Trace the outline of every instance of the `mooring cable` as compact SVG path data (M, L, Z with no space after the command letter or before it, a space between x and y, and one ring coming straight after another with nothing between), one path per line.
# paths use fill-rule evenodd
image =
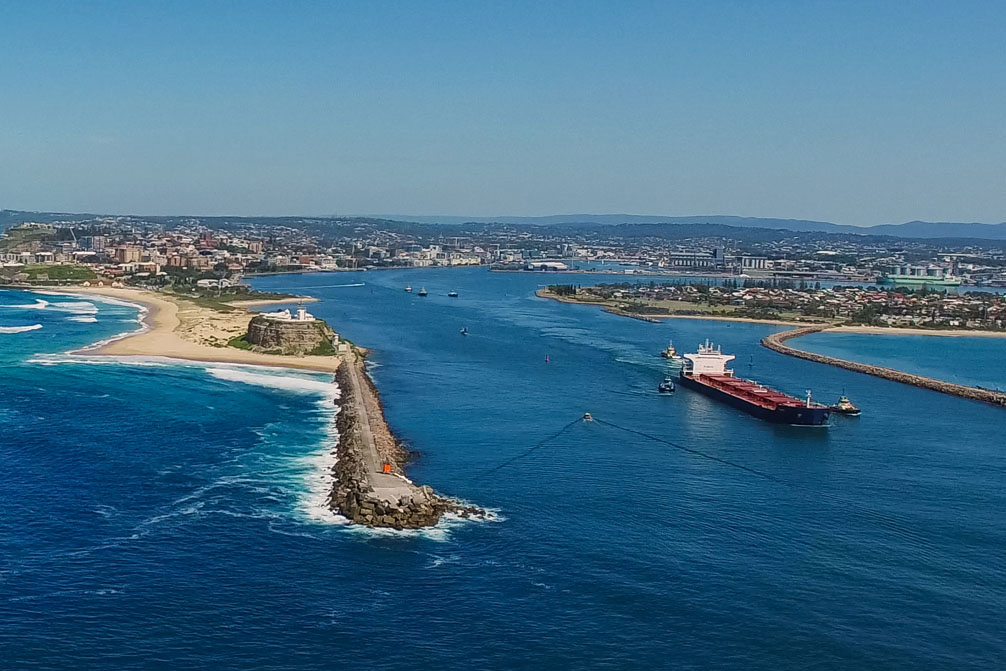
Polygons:
M931 541L916 530L910 521L863 507L858 503L834 494L813 490L807 486L785 480L750 467L672 442L657 436L602 420L593 417L594 422L649 439L656 442L670 446L682 451L748 472L757 476L788 488L803 495L813 494L816 500L827 500L837 505L842 505L855 510L861 514L923 544L931 545Z
M603 420L593 418L594 422L643 437L648 439L703 458L746 471L763 478L786 486L792 486L791 483L753 468L694 449L690 448L684 446L641 431L622 426Z
M583 417L580 417L570 422L557 431L540 441L524 452L511 458L496 466L484 472L476 477L484 477L496 472L512 463L528 456L548 443L558 438L573 426L583 421Z
M754 468L667 440L658 436L593 417L578 417L523 452L480 474L477 478L486 477L528 456L562 435L577 424L591 422L635 435L674 448L683 452L746 472L804 495L812 494L816 500L828 500L852 509L868 518L881 523L904 536L909 537L923 544L931 545L932 541L918 533L911 522L866 508L856 502L848 500L840 496L815 490L811 491L809 487L788 481Z

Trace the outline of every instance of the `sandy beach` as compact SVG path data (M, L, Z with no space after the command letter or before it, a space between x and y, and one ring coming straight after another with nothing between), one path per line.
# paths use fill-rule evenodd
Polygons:
M247 351L228 346L230 339L245 332L252 314L243 308L227 313L197 306L186 301L148 291L128 288L88 287L45 287L46 291L73 294L106 296L141 305L147 310L143 320L146 328L143 332L129 335L96 348L81 350L77 354L120 356L154 356L196 361L272 366L327 372L333 372L339 365L338 357L272 355ZM252 301L256 304L276 303L281 301Z
M925 329L896 327L849 326L839 326L826 329L823 333L848 333L894 335L917 335L951 337L985 337L1002 338L1006 337L1006 331L958 330Z

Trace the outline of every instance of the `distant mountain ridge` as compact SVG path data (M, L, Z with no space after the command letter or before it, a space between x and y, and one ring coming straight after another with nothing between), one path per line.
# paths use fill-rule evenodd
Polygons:
M529 225L544 226L578 224L614 225L625 224L706 224L730 226L740 228L759 228L788 230L800 232L817 232L865 235L880 235L910 238L976 238L988 240L1006 240L1006 223L995 224L952 222L933 222L913 221L900 224L887 224L865 227L810 220L731 216L727 215L689 216L668 216L613 214L572 214L532 217L505 216L493 217L425 216L393 215L369 215L384 219L429 224L495 223L515 225Z
M923 239L959 239L1006 240L1006 223L988 224L973 222L936 222L914 221L898 224L887 224L865 227L810 220L733 216L729 215L671 216L616 214L569 214L532 217L510 216L489 217L385 215L343 215L264 217L236 216L232 217L187 215L131 215L156 221L168 222L173 220L197 218L207 221L283 221L293 224L301 220L354 219L374 219L426 225L458 225L470 223L528 226L557 226L586 225L602 227L608 226L685 225L691 226L704 225L791 231L805 233L829 233ZM0 209L0 232L23 221L49 222L70 219L91 219L101 216L124 216L75 213L33 212Z

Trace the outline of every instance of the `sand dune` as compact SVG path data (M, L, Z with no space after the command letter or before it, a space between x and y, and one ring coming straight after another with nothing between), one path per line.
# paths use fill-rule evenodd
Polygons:
M99 295L116 298L144 306L147 310L144 320L145 330L84 351L89 355L140 356L160 356L196 361L236 363L283 367L330 372L339 366L338 357L271 355L242 350L226 345L232 338L244 333L253 313L240 308L228 313L198 306L185 300L149 291L128 288L88 287L54 287L45 290L62 293Z

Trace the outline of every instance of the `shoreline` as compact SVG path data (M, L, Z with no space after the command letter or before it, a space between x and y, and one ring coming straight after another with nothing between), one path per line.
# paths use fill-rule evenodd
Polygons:
M927 329L904 327L883 327L869 326L843 325L829 328L823 332L832 333L892 335L920 335L944 337L979 337L1006 338L1006 331L970 330L944 329Z
M211 309L194 306L183 308L179 303L146 290L126 288L48 286L32 288L31 291L44 291L69 295L91 295L122 300L140 307L143 328L70 352L80 356L129 356L160 357L211 363L226 363L280 367L330 373L339 367L338 357L278 355L258 353L226 346L207 345L183 338L177 331L183 325L178 313L183 310L211 313ZM239 307L239 314L230 316L232 321L253 314Z
M307 296L302 297L294 296L294 297L278 299L257 299L230 301L226 301L226 304L238 308L245 308L269 305L311 303L318 302L318 298Z
M915 335L946 337L981 337L1006 338L1006 331L1001 331L954 329L930 329L903 327L886 327L855 325L831 324L812 322L734 317L714 315L688 315L631 313L599 301L583 301L547 293L545 289L537 289L534 294L539 298L556 301L562 303L600 307L606 312L617 315L655 323L668 319L685 319L719 321L750 323L789 326L799 329L803 328L820 327L816 332L842 334Z
M329 466L332 478L331 488L325 495L326 507L354 524L379 528L418 529L435 527L445 515L452 514L465 519L489 519L487 511L454 498L436 493L431 487L414 483L406 477L405 470L413 455L392 432L387 422L379 392L363 365L367 349L355 348L345 356L291 356L262 354L239 349L208 346L184 339L177 331L181 323L179 302L146 290L126 288L94 287L64 288L44 287L35 290L56 294L109 298L137 307L140 313L142 328L69 352L77 356L139 357L223 364L253 365L331 373L340 393L339 411L334 420L339 437L334 449L335 463ZM243 303L266 304L301 301L293 299L247 301ZM243 321L251 313L240 308L238 316ZM202 312L214 310L195 307Z
M534 292L537 297L562 303L600 307L606 312L620 316L656 323L669 319L685 319L719 321L764 324L802 327L820 324L812 322L802 322L783 320L774 320L743 317L734 317L715 315L652 314L628 312L603 302L587 301L581 301L546 293L542 288Z

